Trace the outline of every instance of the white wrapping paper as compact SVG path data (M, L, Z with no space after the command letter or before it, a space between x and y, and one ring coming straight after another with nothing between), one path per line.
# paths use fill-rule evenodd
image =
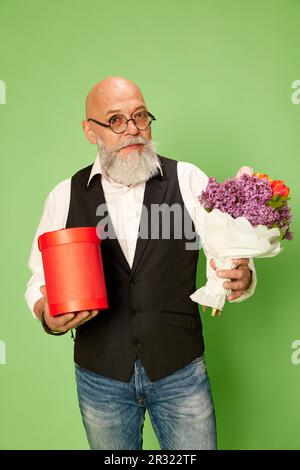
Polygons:
M234 264L234 259L255 257L260 258L277 256L282 250L280 243L280 232L278 228L274 228L270 229L265 226L260 225L254 228L245 217L233 218L229 215L217 209L208 212L200 206L197 212L195 224L200 237L205 252L209 254L216 262L217 269L231 269ZM226 299L227 292L223 285L226 280L218 277L214 270L208 278L205 286L195 291L190 297L193 301L202 305L222 310Z

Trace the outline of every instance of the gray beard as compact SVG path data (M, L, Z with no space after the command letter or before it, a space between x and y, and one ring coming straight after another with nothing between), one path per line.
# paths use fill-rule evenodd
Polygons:
M161 169L160 161L156 151L155 144L152 140L148 141L140 136L130 138L126 141L126 145L140 143L144 144L143 152L134 151L130 153L125 157L119 155L120 147L117 148L110 151L101 141L97 136L97 143L99 151L99 158L102 171L110 178L114 181L128 186L147 181L152 177L159 173Z

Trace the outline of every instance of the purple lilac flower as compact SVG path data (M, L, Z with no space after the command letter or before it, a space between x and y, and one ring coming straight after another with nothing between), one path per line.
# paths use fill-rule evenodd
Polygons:
M218 183L215 178L209 178L208 185L198 198L200 202L208 212L215 208L230 215L234 218L243 216L248 219L253 226L261 225L265 225L270 228L275 227L279 228L283 238L291 240L292 236L289 227L291 220L291 211L287 203L279 208L274 208L267 204L272 198L272 191L270 183L267 179L260 179L255 176L251 176L244 174L240 177L227 179L222 183Z

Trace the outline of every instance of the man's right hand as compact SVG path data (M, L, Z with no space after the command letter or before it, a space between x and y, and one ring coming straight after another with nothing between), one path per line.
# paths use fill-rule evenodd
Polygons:
M54 317L50 315L49 311L49 307L47 298L46 287L41 285L40 290L43 296L35 303L34 307L34 311L38 318L41 319L42 313L44 310L44 319L47 325L52 331L64 333L70 330L79 326L95 317L99 312L99 310L92 310L76 312L72 313L68 313L60 315Z

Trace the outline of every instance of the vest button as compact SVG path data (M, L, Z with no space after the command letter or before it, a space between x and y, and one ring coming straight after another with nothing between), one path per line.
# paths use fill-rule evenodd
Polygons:
M141 310L133 309L132 311L132 315L135 316L137 314L141 312Z
M140 341L136 339L135 341L134 339L134 343L136 347L139 347L143 345L143 342Z

